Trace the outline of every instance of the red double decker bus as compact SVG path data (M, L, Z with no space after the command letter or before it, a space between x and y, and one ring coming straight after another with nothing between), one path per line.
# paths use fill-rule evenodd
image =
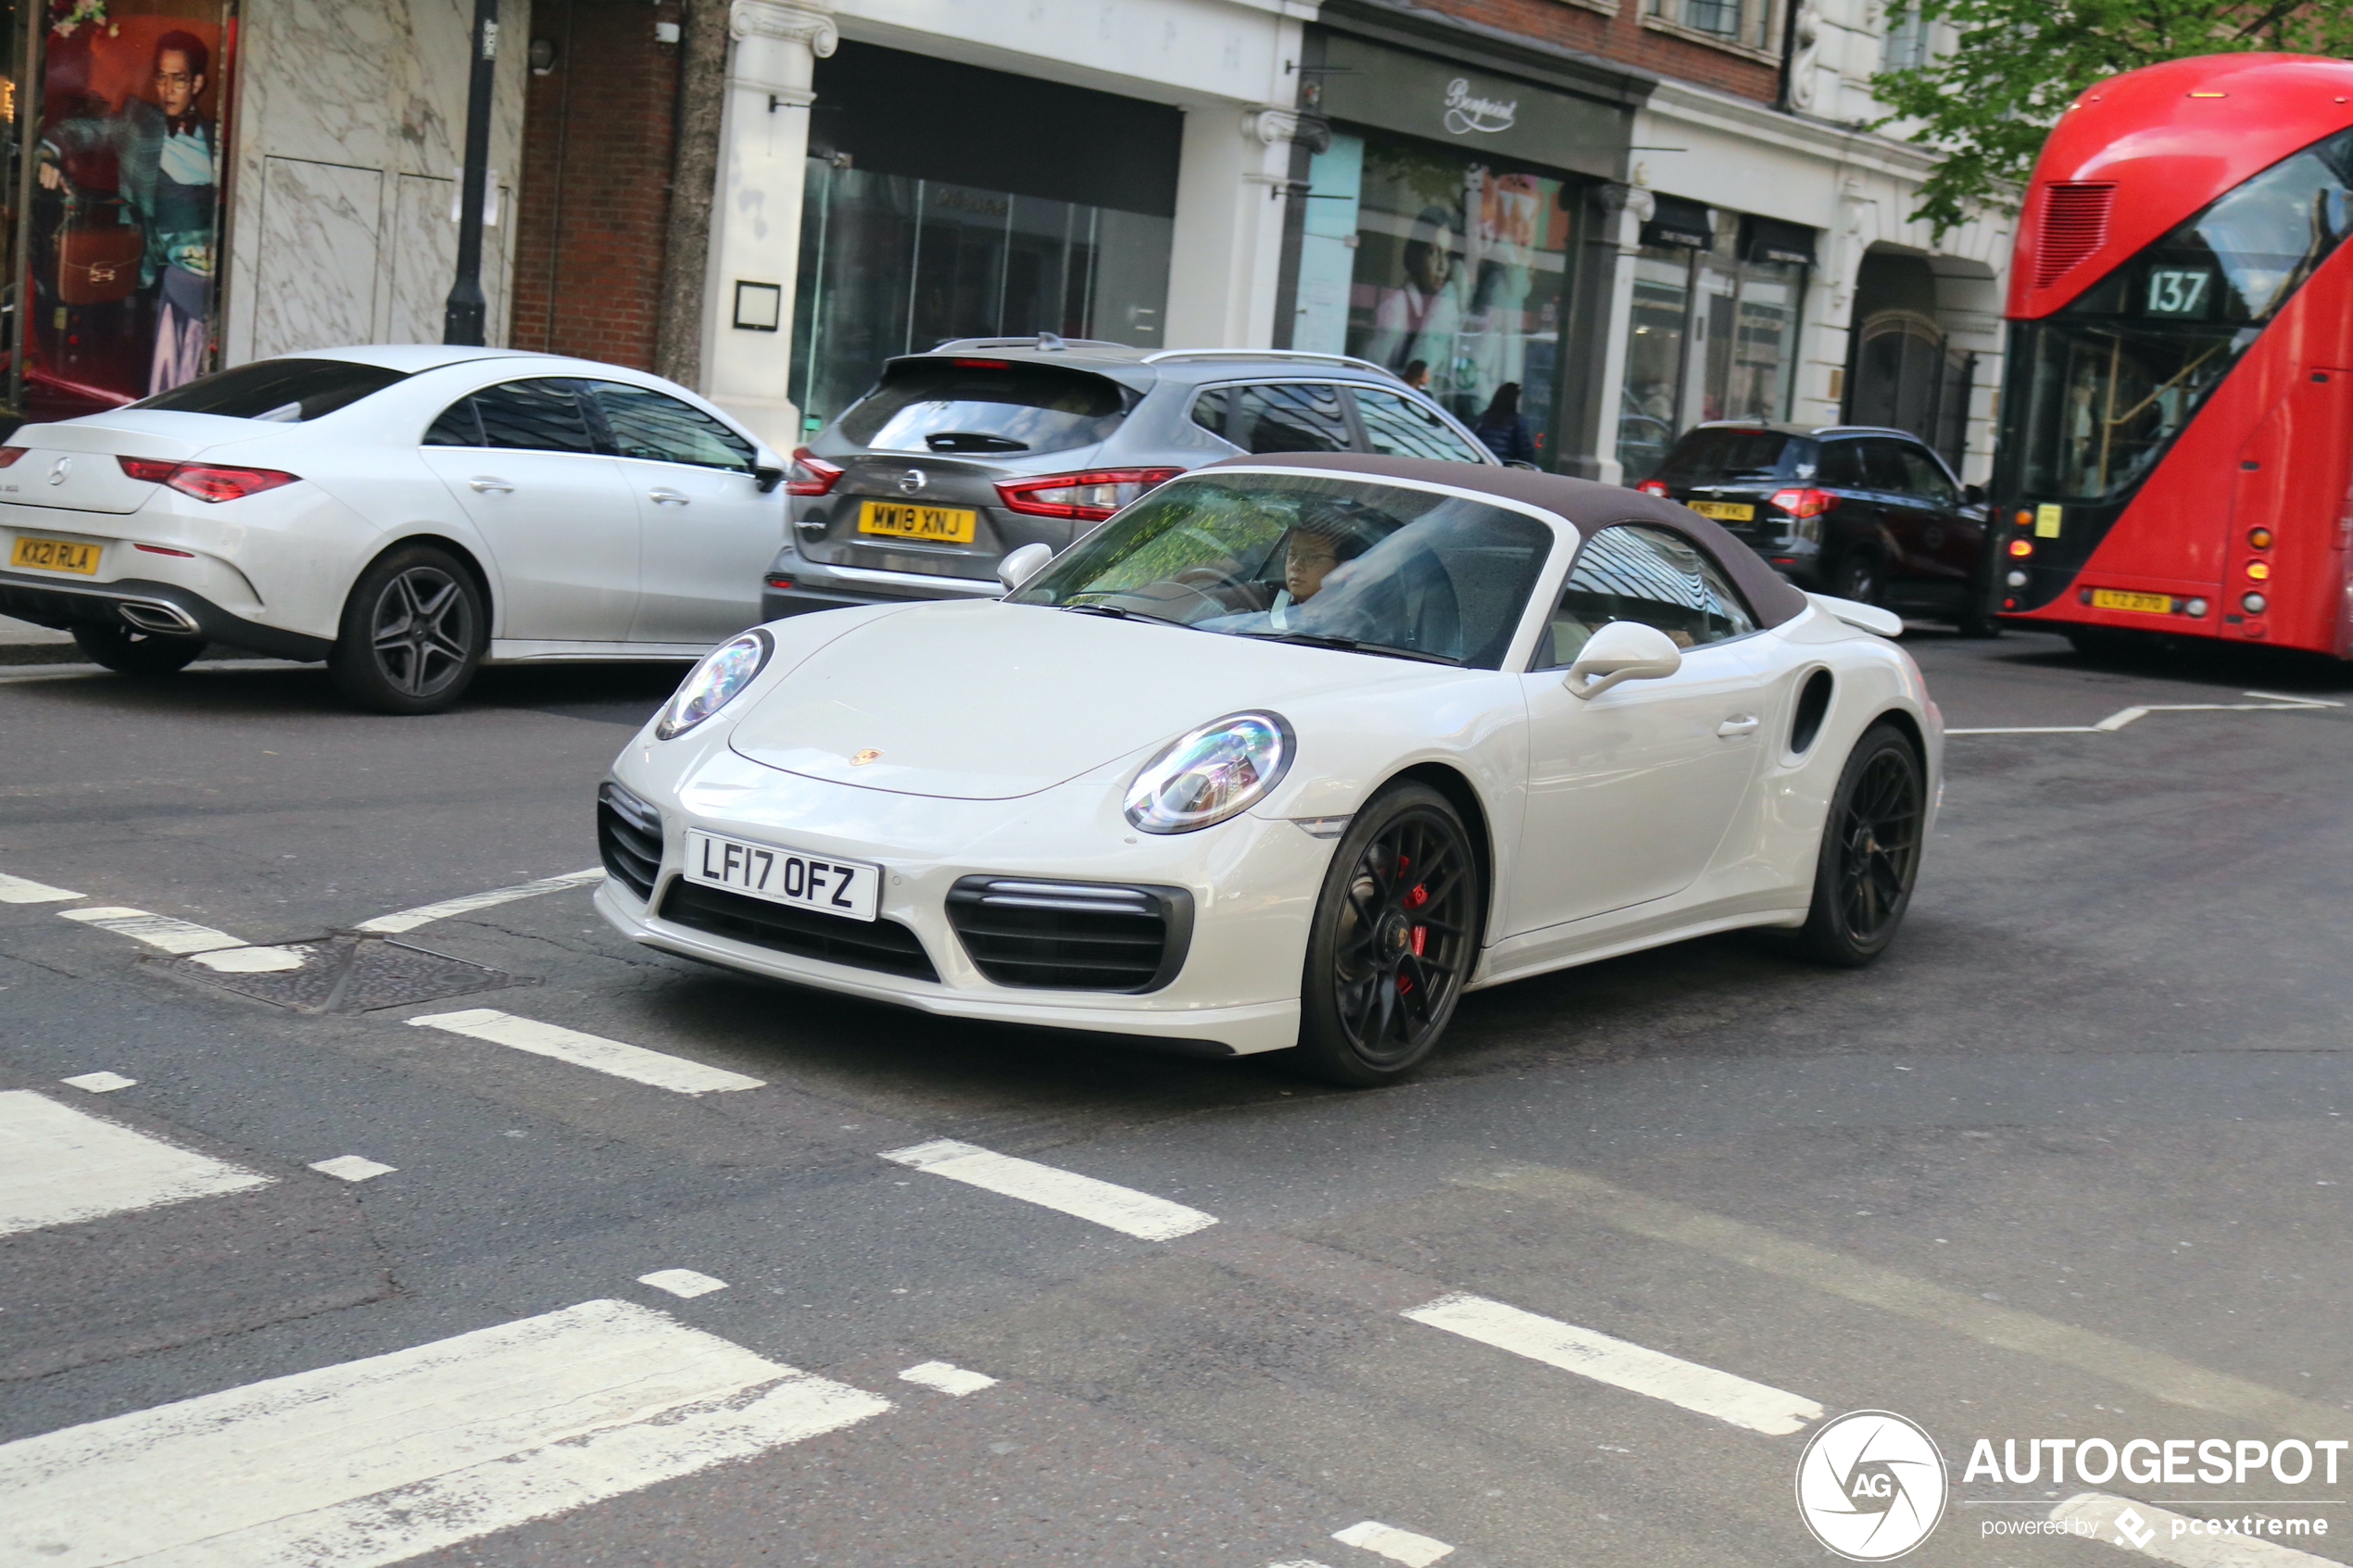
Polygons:
M2341 244L2353 225L2353 62L2278 55L2233 55L2176 61L2126 74L2088 89L2065 113L2040 156L2021 212L2007 313L2011 322L1989 535L1993 607L2012 621L2063 630L2082 644L2137 632L2256 641L2353 658L2353 247Z

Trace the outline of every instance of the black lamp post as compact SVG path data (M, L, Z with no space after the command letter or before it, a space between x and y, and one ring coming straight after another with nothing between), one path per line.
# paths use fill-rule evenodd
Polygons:
M487 302L481 277L488 150L498 32L497 0L475 0L472 43L455 279L446 303L445 344L479 346L485 344Z

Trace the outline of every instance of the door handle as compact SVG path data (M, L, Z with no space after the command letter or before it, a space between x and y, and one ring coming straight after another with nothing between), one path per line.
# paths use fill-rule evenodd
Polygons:
M515 488L513 484L501 479L488 476L477 476L468 481L470 487L477 493L497 492L502 493L512 493Z
M690 498L682 493L664 487L661 487L648 491L648 498L660 505L687 505Z
M1726 719L1718 727L1716 733L1720 738L1734 738L1755 733L1760 725L1760 720L1755 715L1743 715Z

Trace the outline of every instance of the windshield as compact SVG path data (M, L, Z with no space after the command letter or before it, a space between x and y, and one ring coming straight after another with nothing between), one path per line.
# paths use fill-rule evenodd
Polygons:
M1378 484L1349 476L1233 474L1181 478L1149 495L1069 550L1012 601L1164 621L1210 633L1285 640L1488 669L1499 668L1554 537L1552 528L1529 516L1469 498Z
M2084 501L2117 497L2139 483L2260 331L2353 228L2353 131L2316 144L2261 172L2141 253L2048 320L2019 328L2026 375L2022 483L2027 494Z
M145 409L191 412L279 422L301 422L331 413L407 378L408 373L378 366L330 359L283 358L257 362L207 375L132 406Z
M1065 450L1103 441L1121 424L1130 405L1120 385L1103 377L1066 368L1000 360L944 358L894 364L877 387L841 416L836 433L848 443L879 451L990 454Z
M1790 477L1783 466L1793 448L1812 445L1779 432L1751 428L1702 427L1686 434L1667 455L1653 476L1660 482L1677 487L1746 481L1770 483Z

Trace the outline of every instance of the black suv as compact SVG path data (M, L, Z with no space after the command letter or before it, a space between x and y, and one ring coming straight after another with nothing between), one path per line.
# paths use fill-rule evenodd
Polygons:
M1851 426L1820 427L1729 421L1702 424L1681 437L1639 490L1677 500L1719 523L1801 588L1957 623L1967 633L1987 635L1994 628L1982 610L1986 514L1982 489L1959 484L1939 455L1902 430Z

